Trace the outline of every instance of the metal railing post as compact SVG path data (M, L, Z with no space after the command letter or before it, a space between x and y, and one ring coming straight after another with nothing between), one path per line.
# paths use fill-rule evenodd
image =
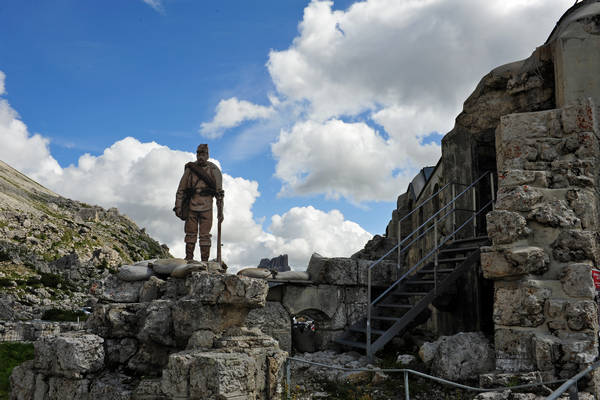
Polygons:
M402 250L401 242L402 238L401 234L402 232L401 227L401 223L399 220L398 224L398 228L397 230L398 234L398 238L397 259L397 274L395 278L396 279L400 276L401 272L402 261L401 258L401 248Z
M452 185L452 204L453 202L452 211L452 224L453 240L456 240L456 186L454 182Z
M476 213L477 215L476 195L476 188L477 187L473 186L472 191L472 196L473 224L473 237L477 237L477 218Z
M404 377L405 395L405 400L410 400L409 386L408 371L404 371Z
M495 206L495 191L494 178L493 173L490 172L490 180L491 196L492 204L491 209L494 210Z
M372 310L371 287L371 278L372 280L371 271L371 267L368 270L368 294L367 292L368 302L367 318L366 327L366 347L367 357L370 363L373 361L373 357L371 345L371 314Z
M436 294L437 292L437 273L439 261L438 237L438 233L437 216L434 220L434 248L436 249L434 257L434 288Z

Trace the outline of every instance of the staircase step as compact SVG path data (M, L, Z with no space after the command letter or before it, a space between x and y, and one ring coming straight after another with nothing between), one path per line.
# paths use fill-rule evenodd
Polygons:
M479 247L478 246L474 246L472 247L465 247L449 248L445 248L439 251L439 254L454 253L461 252L459 253L473 251L479 249Z
M422 269L418 271L417 274L434 274L434 270L432 269ZM454 271L454 269L439 269L438 267L437 271L438 275L440 273L450 273Z
M334 340L336 343L351 347L359 348L364 349L367 347L365 342L357 342L349 340L343 339L334 339Z
M371 316L371 319L374 320L378 320L393 321L397 321L401 319L400 317L394 317L376 316Z
M479 237L474 237L462 239L453 240L452 242L449 242L447 246L452 246L452 245L468 243L476 242L480 242L489 240L488 236L477 236Z
M348 329L353 332L364 333L365 335L367 330L366 327L352 327ZM372 334L381 335L385 333L385 331L383 330L375 329L371 328L371 332Z
M408 281L404 283L406 284L415 285L434 284L435 284L435 281L433 280L411 280L413 281Z
M392 292L391 295L404 296L424 296L428 294L428 292L408 292L405 291L401 292Z
M376 305L376 307L391 308L395 308L408 309L412 308L412 305L410 304L400 304L380 303Z
M438 259L438 263L440 264L445 263L457 263L466 260L466 257L455 257L457 258L452 258Z

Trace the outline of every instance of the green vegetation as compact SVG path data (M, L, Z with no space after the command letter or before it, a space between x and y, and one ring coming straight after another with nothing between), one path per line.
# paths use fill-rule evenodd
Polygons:
M51 309L44 312L42 316L42 320L55 321L74 322L81 321L85 321L88 316L82 311L75 311L56 309Z
M14 367L27 360L34 359L34 351L33 344L25 343L5 342L7 343L0 343L0 400L7 400L10 388L9 383L9 377Z

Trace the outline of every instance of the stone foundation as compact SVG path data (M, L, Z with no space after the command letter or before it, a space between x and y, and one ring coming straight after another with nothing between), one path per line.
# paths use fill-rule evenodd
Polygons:
M164 280L156 277L142 283L120 281L112 277L103 287L111 287L101 297L103 302L96 306L86 325L87 332L71 332L35 341L35 359L15 368L11 377L11 399L67 400L72 399L190 399L197 398L234 399L280 399L283 391L283 364L288 354L279 348L277 341L256 328L248 328L243 325L249 312L265 305L268 288L266 282L261 280L209 272L194 272L187 279L168 278Z

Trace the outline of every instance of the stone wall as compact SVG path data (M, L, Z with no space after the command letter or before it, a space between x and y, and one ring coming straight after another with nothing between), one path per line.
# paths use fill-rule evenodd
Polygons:
M593 362L598 355L598 312L591 270L599 261L598 243L599 177L598 109L589 101L554 110L505 115L496 131L496 141L499 184L496 209L487 215L487 230L493 246L483 249L481 261L484 277L495 280L494 307L496 366L499 371L520 373L539 370L546 379L570 377Z
M194 272L185 279L151 277L148 281L125 282L112 275L102 286L101 302L96 306L86 325L87 332L71 332L35 341L35 359L16 367L11 375L12 399L68 400L73 399L197 399L201 398L246 399L280 399L282 394L283 364L288 353L280 350L276 340L255 328L246 327L245 322L250 310L264 307L268 290L266 281L211 272Z

